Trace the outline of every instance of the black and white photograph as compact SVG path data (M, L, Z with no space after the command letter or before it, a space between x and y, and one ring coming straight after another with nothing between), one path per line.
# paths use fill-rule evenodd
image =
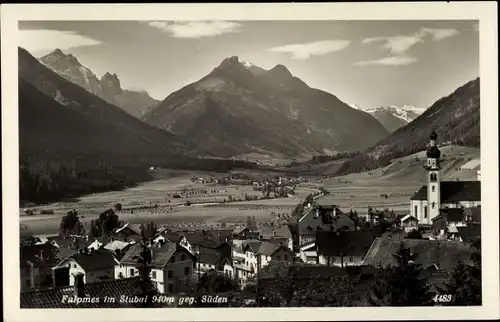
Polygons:
M498 299L498 245L484 249L498 237L498 183L497 134L497 90L484 85L481 34L498 28L485 30L480 18L386 19L327 19L301 18L291 4L292 19L271 19L269 15L227 18L176 19L173 7L166 16L133 17L134 5L123 19L108 5L109 19L77 17L79 8L68 6L69 17L32 13L25 19L16 20L16 38L9 41L9 50L17 59L17 75L2 74L2 83L14 83L13 106L2 103L2 122L16 122L15 131L9 133L17 159L2 167L18 185L3 183L3 192L15 197L7 214L18 226L3 226L9 234L8 246L16 257L11 283L16 283L16 310L65 309L125 308L230 309L348 308L399 307L430 309L435 308L492 308L491 300ZM484 272L487 258L496 262L487 276ZM497 75L488 76L489 86L497 82ZM209 4L199 6L200 11L212 10ZM493 296L484 292L494 284ZM16 119L4 119L8 110ZM492 91L484 102L485 90Z

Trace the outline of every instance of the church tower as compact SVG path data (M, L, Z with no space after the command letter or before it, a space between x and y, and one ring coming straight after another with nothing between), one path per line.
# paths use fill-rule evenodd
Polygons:
M430 144L427 150L427 160L424 168L428 171L427 180L427 205L424 205L423 213L419 219L421 224L432 224L432 219L439 215L440 204L441 200L440 181L440 157L441 153L437 146L436 139L437 141L437 135L434 130L430 135Z

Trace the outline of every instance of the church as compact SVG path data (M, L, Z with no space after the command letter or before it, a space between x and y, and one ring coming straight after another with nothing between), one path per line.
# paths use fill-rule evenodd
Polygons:
M424 167L427 171L427 185L422 186L411 198L411 208L410 213L413 217L417 218L420 225L428 225L432 224L432 219L436 217L440 214L440 209L447 208L463 208L480 207L481 203L481 181L441 181L440 162L441 151L437 148L437 134L433 130L430 136L430 144L427 151L427 159Z

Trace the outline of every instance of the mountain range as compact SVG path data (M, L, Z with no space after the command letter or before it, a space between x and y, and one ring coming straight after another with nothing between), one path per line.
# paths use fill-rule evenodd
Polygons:
M418 109L410 105L405 105L401 107L396 106L392 105L385 107L383 106L378 108L370 109L363 108L355 104L348 103L353 109L360 110L368 113L375 117L390 133L394 132L397 129L409 123L423 113L423 109Z
M336 174L345 174L355 172L360 172L375 169L389 164L392 159L410 155L426 148L429 142L429 134L434 130L438 133L438 145L448 145L452 144L475 147L480 147L480 79L478 78L463 85L447 96L441 98L410 123L398 129L362 153L352 159L345 162Z
M59 49L55 49L54 51L38 59L46 66L66 79L105 100L108 102L121 108L128 113L138 118L142 117L148 110L158 103L158 101L149 96L147 92L143 91L126 90L122 89L119 78L116 74L106 73L99 79L90 69L84 66L71 54L65 54Z
M371 114L353 109L332 94L310 87L298 77L293 76L285 66L279 64L269 71L247 62L240 62L238 57L234 56L225 59L205 77L171 94L144 115L143 119L146 123L188 138L198 143L198 147L202 153L212 156L223 157L236 157L253 153L283 157L298 157L329 153L336 151L354 151L364 149L374 144L389 133Z
M392 105L387 107L381 107L376 109L366 110L366 112L372 115L391 133L409 123L418 117L422 112L422 111L416 109L411 106L407 106L399 107Z
M41 63L26 50L19 48L19 127L20 157L36 157L54 160L66 159L88 161L105 160L114 162L115 164L141 166L153 164L167 160L181 160L190 149L184 140L167 131L158 129L143 122L114 105L62 77Z

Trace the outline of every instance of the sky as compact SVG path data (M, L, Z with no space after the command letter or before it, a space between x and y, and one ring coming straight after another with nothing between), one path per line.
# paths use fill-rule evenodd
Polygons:
M392 105L410 105L420 109L427 108L438 99L451 93L458 87L479 76L479 26L477 21L417 21L382 20L378 21L336 21L73 21L23 21L19 23L19 45L29 51L36 57L40 57L58 48L67 54L71 53L85 66L89 68L99 77L108 72L117 74L124 88L146 90L152 97L161 100L173 92L206 76L227 57L238 56L241 61L246 61L266 69L282 64L310 86L332 93L344 101L368 109Z

